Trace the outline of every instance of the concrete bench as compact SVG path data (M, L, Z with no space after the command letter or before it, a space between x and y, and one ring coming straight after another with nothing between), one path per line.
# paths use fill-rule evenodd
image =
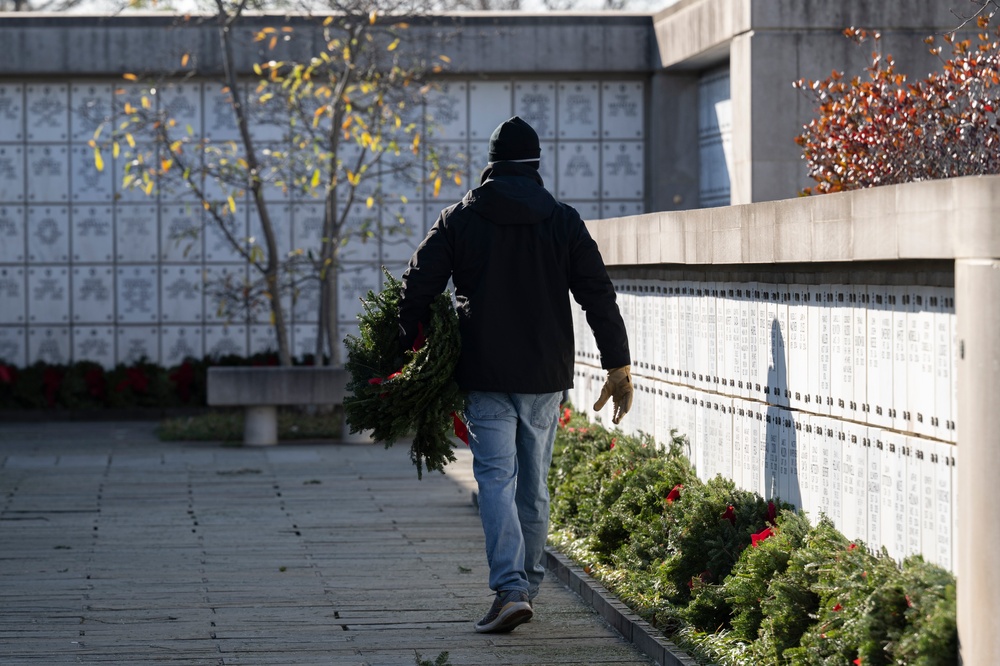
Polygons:
M277 443L277 406L342 405L345 396L348 379L347 371L342 368L300 366L292 367L239 367L209 367L207 377L207 403L211 406L243 407L245 411L244 424L244 445L272 445Z

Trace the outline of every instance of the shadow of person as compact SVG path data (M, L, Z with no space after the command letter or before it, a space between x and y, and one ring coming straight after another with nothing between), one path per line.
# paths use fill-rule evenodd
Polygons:
M771 323L770 355L771 359L768 371L766 392L768 405L766 415L764 479L764 495L766 499L779 498L801 509L801 489L799 484L797 440L793 413L788 407L787 375L785 345L779 322L776 318Z

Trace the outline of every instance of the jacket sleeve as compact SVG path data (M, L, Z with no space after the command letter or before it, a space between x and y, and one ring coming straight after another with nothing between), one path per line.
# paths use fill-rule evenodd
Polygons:
M588 323L594 334L601 356L602 368L609 369L631 364L626 328L617 304L615 291L596 243L590 235L582 221L578 220L570 247L570 289L574 298L584 310Z
M400 345L404 350L411 347L418 334L418 323L426 327L429 321L430 305L436 296L444 291L451 276L453 268L453 246L447 223L446 209L439 217L411 258L402 278L402 292L399 309Z

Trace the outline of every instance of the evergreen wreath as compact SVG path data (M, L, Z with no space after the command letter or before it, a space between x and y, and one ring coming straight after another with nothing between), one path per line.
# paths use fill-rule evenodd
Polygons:
M384 268L385 286L379 294L370 291L362 301L363 311L359 316L359 336L349 335L345 340L348 351L346 367L350 374L349 395L344 402L345 415L352 433L370 429L373 439L389 447L399 439L413 435L410 456L421 479L423 469L443 471L446 464L455 460L450 436L452 429L461 437L465 427L458 416L464 408L464 396L453 377L460 353L459 323L450 292L441 293L431 304L428 330L422 332L412 350L399 351L399 306L403 285Z

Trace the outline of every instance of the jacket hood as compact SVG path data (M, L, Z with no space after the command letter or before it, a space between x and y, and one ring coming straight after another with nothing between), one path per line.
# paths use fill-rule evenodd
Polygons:
M500 162L487 167L483 172L480 187L470 191L465 198L465 203L481 216L497 224L504 225L536 224L548 220L557 204L556 200L544 187L541 177L535 168L524 164L505 162Z

